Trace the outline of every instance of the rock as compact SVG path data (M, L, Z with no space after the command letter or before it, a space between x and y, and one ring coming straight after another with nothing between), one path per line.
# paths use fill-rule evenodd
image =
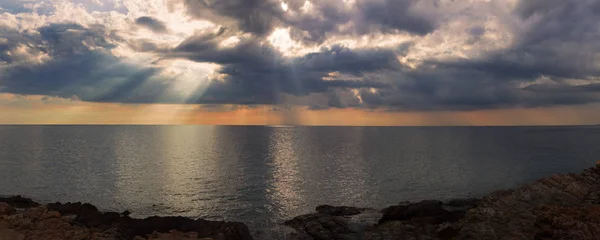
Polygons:
M211 237L217 239L238 239L242 240L249 239L253 239L248 228L245 224L236 222L231 222L209 221L201 219L194 220L192 219L181 217L155 217L157 216L143 219L134 219L127 217L122 217L119 223L119 228L125 236L133 237L136 236L143 236L156 232L164 233L173 230L184 232L194 232L198 233L199 237Z
M176 240L174 239L181 240L197 240L198 238L198 234L194 232L190 232L186 233L174 230L171 231L167 233L161 233L155 232L149 235L147 239L150 240ZM214 239L212 238L202 238L205 239Z
M50 211L45 213L39 218L42 219L59 218L61 218L61 216L59 212L55 211Z
M41 220L37 222L35 227L41 229L65 229L70 227L71 225L65 222L60 219L56 218L51 218L47 219Z
M24 240L26 237L23 233L16 231L12 229L0 229L0 240Z
M307 235L316 240L345 239L360 239L359 233L361 232L361 229L357 229L357 227L352 225L349 220L343 217L319 213L315 213L313 214L301 215L285 222L285 225L293 228L302 233Z
M449 221L454 221L458 219L450 212L444 209L441 201L431 200L427 200L416 203L405 205L392 206L382 210L383 215L379 222L380 223L393 220L406 221L418 222L422 223L437 224Z
M77 217L74 221L77 223L82 224L88 227L94 227L98 228L102 227L106 228L111 227L116 224L120 221L120 214L113 212L107 212L105 213L99 212L77 215Z
M13 207L6 203L2 202L0 202L0 215L9 215L15 213L16 211Z
M534 225L535 232L534 235L535 239L600 239L600 206L558 207L547 206L536 209L539 214L536 219Z
M458 231L454 225L449 223L446 223L438 225L435 231L438 238L443 239L455 239L459 232Z
M368 209L366 208L361 208L342 206L338 206L323 205L316 207L316 211L319 213L331 215L336 216L350 216L359 214Z
M77 217L77 215L70 214L72 215L66 215L61 217L61 219L65 222L70 223L68 224L72 224Z
M477 206L481 201L480 199L474 198L470 198L466 199L454 199L444 202L443 205L444 209L448 210L449 211L461 211L465 212L469 210L470 209L477 207Z
M34 207L26 209L22 214L23 217L26 218L30 219L33 221L34 221L41 217L45 214L48 210L46 206L37 206L39 207Z
M417 226L409 225L399 221L388 221L374 227L374 228L367 230L363 235L361 239L368 240L386 240L390 239L399 240L429 240L438 239L435 234L433 227L425 225L421 226Z
M47 205L48 209L51 210L56 211L63 215L68 215L72 214L80 216L92 214L99 212L97 208L97 207L88 203L74 202L76 203L67 202L69 203L61 203L57 202L55 203L51 203Z
M379 212L370 209L347 207L335 207L327 205L320 206L316 209L318 213L299 216L284 223L297 230L303 236L314 239L451 239L457 236L458 230L453 223L478 201L474 199L466 199L464 200L453 200L445 204L439 201L432 200L415 203L405 203L387 208ZM445 210L451 207L454 211Z
M250 231L244 223L210 221L199 219L195 220L182 217L152 217L144 219L134 219L115 212L101 212L94 206L90 204L76 202L78 203L53 203L46 206L31 207L18 214L8 215L6 219L11 228L26 232L27 239L131 239L135 236L146 236L151 233L154 239L195 239L199 238L222 239L238 239L242 240L251 239Z
M5 219L12 227L22 229L27 229L31 228L32 224L32 220L29 218L24 218L22 214L14 214L6 217L5 218Z
M19 195L16 195L18 196L14 196L5 198L0 197L0 202L3 202L8 204L16 208L27 208L39 206L40 204L35 202L28 198L25 198Z
M128 216L132 213L130 211L126 210L122 212L121 215L124 216Z
M586 170L580 174L564 174L541 179L535 182L512 190L495 192L484 198L477 207L469 210L464 219L459 222L459 233L456 239L592 239L600 239L598 228L598 205L591 204L590 197L595 197L600 190L600 166Z

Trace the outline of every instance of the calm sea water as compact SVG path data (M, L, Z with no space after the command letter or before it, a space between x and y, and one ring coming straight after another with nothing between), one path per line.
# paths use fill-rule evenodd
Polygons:
M593 165L600 157L600 127L293 127L176 126L0 126L0 195L21 194L43 202L58 201L81 201L93 203L104 210L121 211L128 209L137 217L153 215L178 215L211 219L243 221L249 225L258 238L278 238L281 222L292 217L313 211L314 207L323 204L363 206L381 208L402 201L478 197L498 189L509 188L557 173L578 172Z

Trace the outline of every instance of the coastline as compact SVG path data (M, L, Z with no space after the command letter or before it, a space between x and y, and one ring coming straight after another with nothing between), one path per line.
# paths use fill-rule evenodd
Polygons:
M600 239L600 164L577 174L564 174L551 176L513 189L494 192L481 199L459 199L446 202L428 200L415 203L402 203L380 210L365 208L328 206L318 206L315 213L298 216L284 223L298 232L291 239ZM0 239L192 239L253 239L245 223L212 221L179 217L151 217L143 219L129 218L129 213L101 212L93 205L85 203L53 203L42 205L26 198L17 196L0 199Z

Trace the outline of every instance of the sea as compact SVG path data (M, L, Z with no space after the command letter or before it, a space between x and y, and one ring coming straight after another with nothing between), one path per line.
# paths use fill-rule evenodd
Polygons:
M241 221L247 224L256 239L278 239L289 232L281 223L298 215L314 212L315 207L323 204L381 208L407 201L431 199L443 200L484 196L496 190L512 188L554 174L578 172L593 166L600 157L600 126L548 127L328 127L272 126L62 126L0 126L0 195L22 195L40 202L89 202L106 211L130 211L134 217L175 215L213 220Z

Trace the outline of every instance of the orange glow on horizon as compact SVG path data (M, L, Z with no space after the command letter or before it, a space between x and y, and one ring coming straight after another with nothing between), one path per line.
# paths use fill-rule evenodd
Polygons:
M76 99L51 98L40 96L21 96L9 94L0 94L0 124L154 124L158 125L169 124L232 125L319 125L342 126L496 126L519 125L584 125L600 123L600 104L544 108L516 109L506 109L471 111L404 112L395 112L379 110L369 110L348 108L344 109L310 110L299 106L274 110L274 106L265 105L257 106L221 105L213 106L185 104L130 104L82 102Z

